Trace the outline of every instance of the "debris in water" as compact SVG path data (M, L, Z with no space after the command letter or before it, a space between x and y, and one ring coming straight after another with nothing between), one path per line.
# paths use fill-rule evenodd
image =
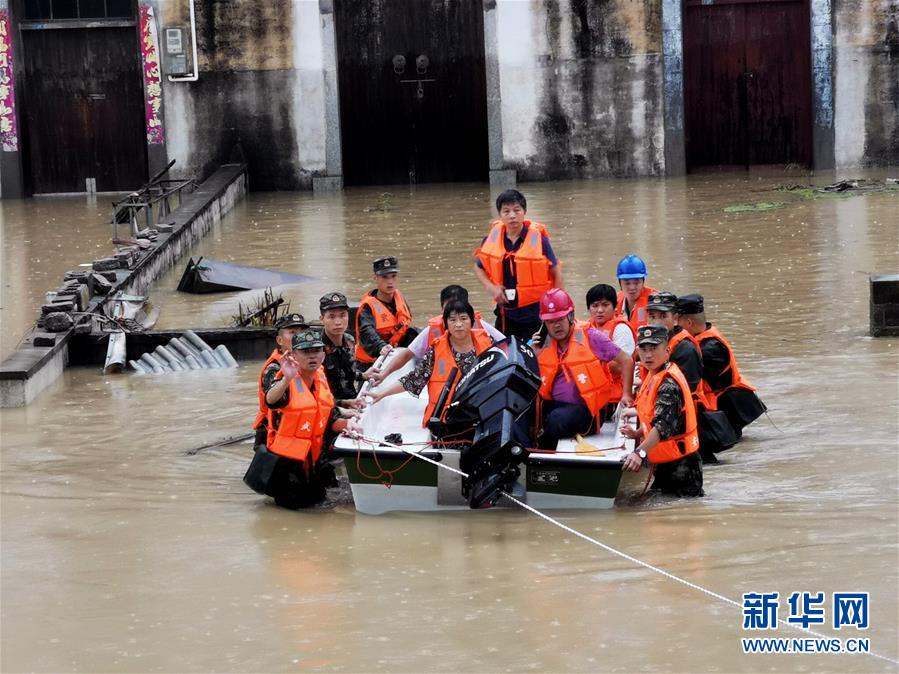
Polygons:
M293 284L308 281L312 277L266 269L244 266L200 257L196 262L191 257L176 289L179 291L198 294L207 293L258 289L287 284Z
M736 204L722 208L725 213L734 213L757 212L779 209L787 205L783 202L757 202L750 204Z
M232 324L236 327L264 327L273 326L280 317L290 312L290 303L285 301L280 292L276 297L270 287L264 291L263 295L256 298L245 306L238 302L238 315L232 315Z

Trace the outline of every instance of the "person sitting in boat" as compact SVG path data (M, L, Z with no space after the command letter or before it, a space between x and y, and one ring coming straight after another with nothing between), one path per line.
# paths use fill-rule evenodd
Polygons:
M373 263L374 279L377 286L362 298L356 318L356 332L357 340L355 356L359 370L365 372L379 356L388 354L394 347L408 345L418 333L412 326L412 313L398 289L399 279L399 267L398 260L394 255L377 258Z
M426 427L435 411L436 404L455 367L459 372L446 399L451 400L455 385L477 362L478 356L493 345L493 341L485 330L473 327L475 319L474 310L468 302L452 299L444 306L443 319L446 332L431 345L412 371L391 385L372 392L373 402L405 391L417 397L427 385L429 401L421 426Z
M656 291L645 285L647 270L645 262L639 256L631 254L620 259L617 268L617 276L621 290L617 294L616 316L624 317L635 331L641 326L646 324L648 316L646 310L649 295Z
M742 429L767 411L767 407L756 395L755 388L742 378L731 346L721 333L706 320L704 309L704 298L698 294L689 294L681 297L677 305L678 323L698 341L703 361L703 386L710 409L724 411L738 437L742 434Z
M632 358L617 346L600 330L574 321L575 306L568 292L554 287L541 298L539 315L545 326L548 341L544 346L541 332L535 333L533 341L537 351L542 383L539 394L542 401L541 429L538 434L538 446L543 449L555 449L559 439L595 432L600 422L600 413L612 395L613 389L604 363L614 362L620 370L622 381L621 403L627 406L633 404L632 381L634 364Z
M469 293L465 287L458 285L449 285L442 289L440 296L441 313L429 319L427 329L421 331L408 347L398 349L383 369L371 368L368 372L368 378L375 386L385 380L389 375L405 366L413 358L420 361L429 347L446 332L443 316L442 312L450 301L458 300L464 303L469 303ZM475 327L482 329L496 342L504 340L505 336L487 321L482 320L479 312L475 312L474 317Z
M351 421L341 417L323 370L324 344L320 330L307 328L299 331L292 337L291 352L283 355L275 366L277 371L264 377L265 399L268 406L268 434L265 451L258 451L244 479L256 490L273 496L277 505L291 509L312 505L324 499L326 486L335 485L333 468L325 461L326 451L337 434L354 426Z
M563 282L560 262L554 253L544 225L527 219L527 200L521 192L510 188L499 195L495 203L499 218L491 224L491 229L475 253L476 258L475 273L495 302L496 328L507 335L513 335L525 342L540 325L538 314L540 297L552 287L562 287Z
M653 490L679 496L704 496L702 466L699 451L696 409L686 380L676 364L668 360L668 330L664 326L646 325L638 330L638 349L640 360L647 369L647 375L638 392L635 407L623 411L621 434L636 441L636 448L624 458L623 470L639 471L645 461L654 468ZM639 428L633 429L627 421L634 416L638 418Z
M256 433L254 444L255 448L266 443L268 431L267 421L269 409L265 397L265 382L267 375L272 378L279 368L279 362L283 354L290 352L293 337L299 329L307 327L306 321L302 315L297 313L281 316L275 323L276 335L275 339L276 347L263 365L257 381L258 409L252 428Z
M348 325L349 307L346 296L339 292L330 292L320 298L320 317L323 327L324 359L323 366L336 406L341 408L360 409L363 404L356 396L360 382L359 373L355 366L355 339L345 331Z
M609 284L599 284L590 288L586 294L586 302L589 313L589 322L590 326L600 330L624 352L634 358L636 350L636 332L625 319L615 315L617 299L617 291ZM620 366L613 361L607 364L613 389L609 401L609 405L617 405L620 401L623 388Z

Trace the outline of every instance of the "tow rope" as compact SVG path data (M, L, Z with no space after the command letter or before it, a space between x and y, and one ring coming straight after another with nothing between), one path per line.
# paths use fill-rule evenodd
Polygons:
M542 512L504 491L500 489L500 495L528 512L576 537L630 562L713 598L741 609L742 604L730 598L698 585L610 546L559 521ZM386 446L398 449L435 466L467 478L468 474L461 470L432 459L402 445L380 440L372 439L361 435L354 438L358 441L380 446ZM827 639L831 637L777 617L778 624L795 629L818 638ZM899 664L899 660L870 651L864 654L895 664Z

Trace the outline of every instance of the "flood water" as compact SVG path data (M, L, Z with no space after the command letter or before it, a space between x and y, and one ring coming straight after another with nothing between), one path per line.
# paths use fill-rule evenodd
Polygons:
M622 671L897 671L897 664L865 655L742 655L740 639L746 636L803 636L790 630L750 635L742 630L742 611L579 540L525 512L503 509L473 513L360 515L349 504L308 512L287 512L248 490L241 480L253 449L245 444L186 454L190 448L246 431L254 415L259 362L230 371L104 377L96 368L73 368L26 409L1 410L0 494L2 671L156 672L255 671L423 672ZM786 599L793 591L825 592L827 625L812 627L832 637L869 637L872 651L897 660L899 537L899 348L896 340L868 338L868 273L899 271L899 195L882 193L808 200L772 191L777 184L804 182L807 178L741 173L672 179L526 184L530 216L546 222L579 310L590 284L614 281L615 262L627 252L639 252L650 265L649 285L678 293L703 292L710 319L730 338L745 376L757 387L771 414L745 430L745 440L705 472L707 497L695 500L657 499L611 511L555 512L567 525L739 603L743 592L781 592L780 618L788 617ZM404 294L421 322L437 311L437 293L447 283L462 282L485 314L490 306L472 271L472 253L492 216L486 185L444 185L360 190L322 197L304 193L250 194L192 253L313 276L316 280L280 289L296 311L316 317L318 295L335 288L359 298L370 283L371 258L392 252L400 256ZM66 270L108 249L105 213L82 200L3 202L3 349L30 324L42 298ZM175 292L181 264L151 292L164 328L221 325L257 292L192 297ZM829 597L835 591L870 591L870 629L833 631ZM762 212L724 213L728 204L785 201L784 207ZM79 244L70 243L63 215L82 223Z

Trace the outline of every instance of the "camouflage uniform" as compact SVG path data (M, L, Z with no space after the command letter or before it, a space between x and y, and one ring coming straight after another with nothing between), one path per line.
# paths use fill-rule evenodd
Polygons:
M655 464L654 477L652 489L664 493L679 496L704 496L703 485L702 463L699 452L694 452L681 459L670 462ZM659 386L651 425L658 431L662 441L683 433L685 429L685 416L681 411L684 406L684 400L679 386L673 378L667 377Z
M356 342L352 336L346 332L343 336L343 344L339 346L335 345L327 335L323 333L325 357L323 365L336 405L340 406L341 402L352 399L356 397L361 378L360 374L356 368L355 353Z

